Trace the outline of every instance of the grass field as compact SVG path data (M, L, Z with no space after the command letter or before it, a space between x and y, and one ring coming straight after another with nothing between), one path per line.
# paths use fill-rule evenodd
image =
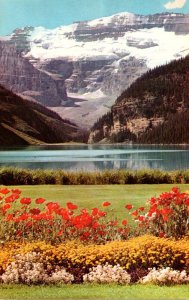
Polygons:
M161 287L150 285L142 286L142 285L120 286L122 285L91 285L87 284L83 285L78 285L68 285L56 287L50 286L34 286L30 287L21 285L0 285L0 295L1 299L46 299L44 300L51 299L51 300L58 299L64 299L68 300L75 299L92 299L99 300L104 299L113 300L120 299L124 300L139 299L148 299L153 300L157 299L161 300L166 299L166 300L173 299L189 299L189 285L184 285L169 287L165 286Z

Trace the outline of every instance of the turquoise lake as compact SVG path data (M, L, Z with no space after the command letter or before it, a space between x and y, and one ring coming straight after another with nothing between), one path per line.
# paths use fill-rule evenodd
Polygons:
M189 145L178 146L178 145L165 146L155 145L154 146L148 145L80 145L58 146L52 145L54 146L35 146L8 148L1 147L0 152L0 166L10 166L33 169L61 169L78 171L80 170L89 171L109 169L142 169L144 168L153 169L172 170L185 169L189 168Z

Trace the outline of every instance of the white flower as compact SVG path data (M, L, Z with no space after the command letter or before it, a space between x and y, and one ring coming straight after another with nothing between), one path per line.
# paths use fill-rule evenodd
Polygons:
M40 253L33 252L22 255L16 255L15 257L16 261L11 263L6 269L2 276L1 277L2 282L7 283L25 283L29 284L50 283L71 283L74 279L73 275L69 274L65 269L60 270L59 268L60 267L54 268L58 270L56 271L49 276L46 269L41 261Z
M119 265L117 265L113 266L106 263L106 265L98 265L97 267L93 267L91 271L87 274L86 273L83 277L84 282L97 283L117 283L126 284L130 283L130 279L131 279L130 275Z
M156 270L155 268L151 269L149 273L138 282L145 284L146 283L160 284L158 285L169 284L177 284L188 283L189 281L189 275L188 277L186 271L181 271L174 270L169 267L165 268L159 269Z

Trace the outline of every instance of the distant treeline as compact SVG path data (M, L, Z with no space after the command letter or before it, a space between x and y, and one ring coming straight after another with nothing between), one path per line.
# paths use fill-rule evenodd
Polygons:
M128 170L110 170L91 172L74 172L62 170L37 170L21 169L9 167L5 167L0 169L0 185L39 185L48 184L71 185L96 185L119 184L166 184L189 183L189 170L170 171L154 170L140 170L136 171Z

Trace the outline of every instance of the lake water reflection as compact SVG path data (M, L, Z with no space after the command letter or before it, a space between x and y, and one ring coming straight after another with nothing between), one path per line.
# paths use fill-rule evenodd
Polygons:
M85 170L90 171L108 169L141 169L143 168L171 170L180 169L185 169L189 168L189 145L180 145L182 146L174 145L169 146L155 145L154 146L148 145L70 145L58 146L54 145L52 146L31 146L19 148L0 148L0 166L13 166L22 168L37 169L55 169L78 170Z

